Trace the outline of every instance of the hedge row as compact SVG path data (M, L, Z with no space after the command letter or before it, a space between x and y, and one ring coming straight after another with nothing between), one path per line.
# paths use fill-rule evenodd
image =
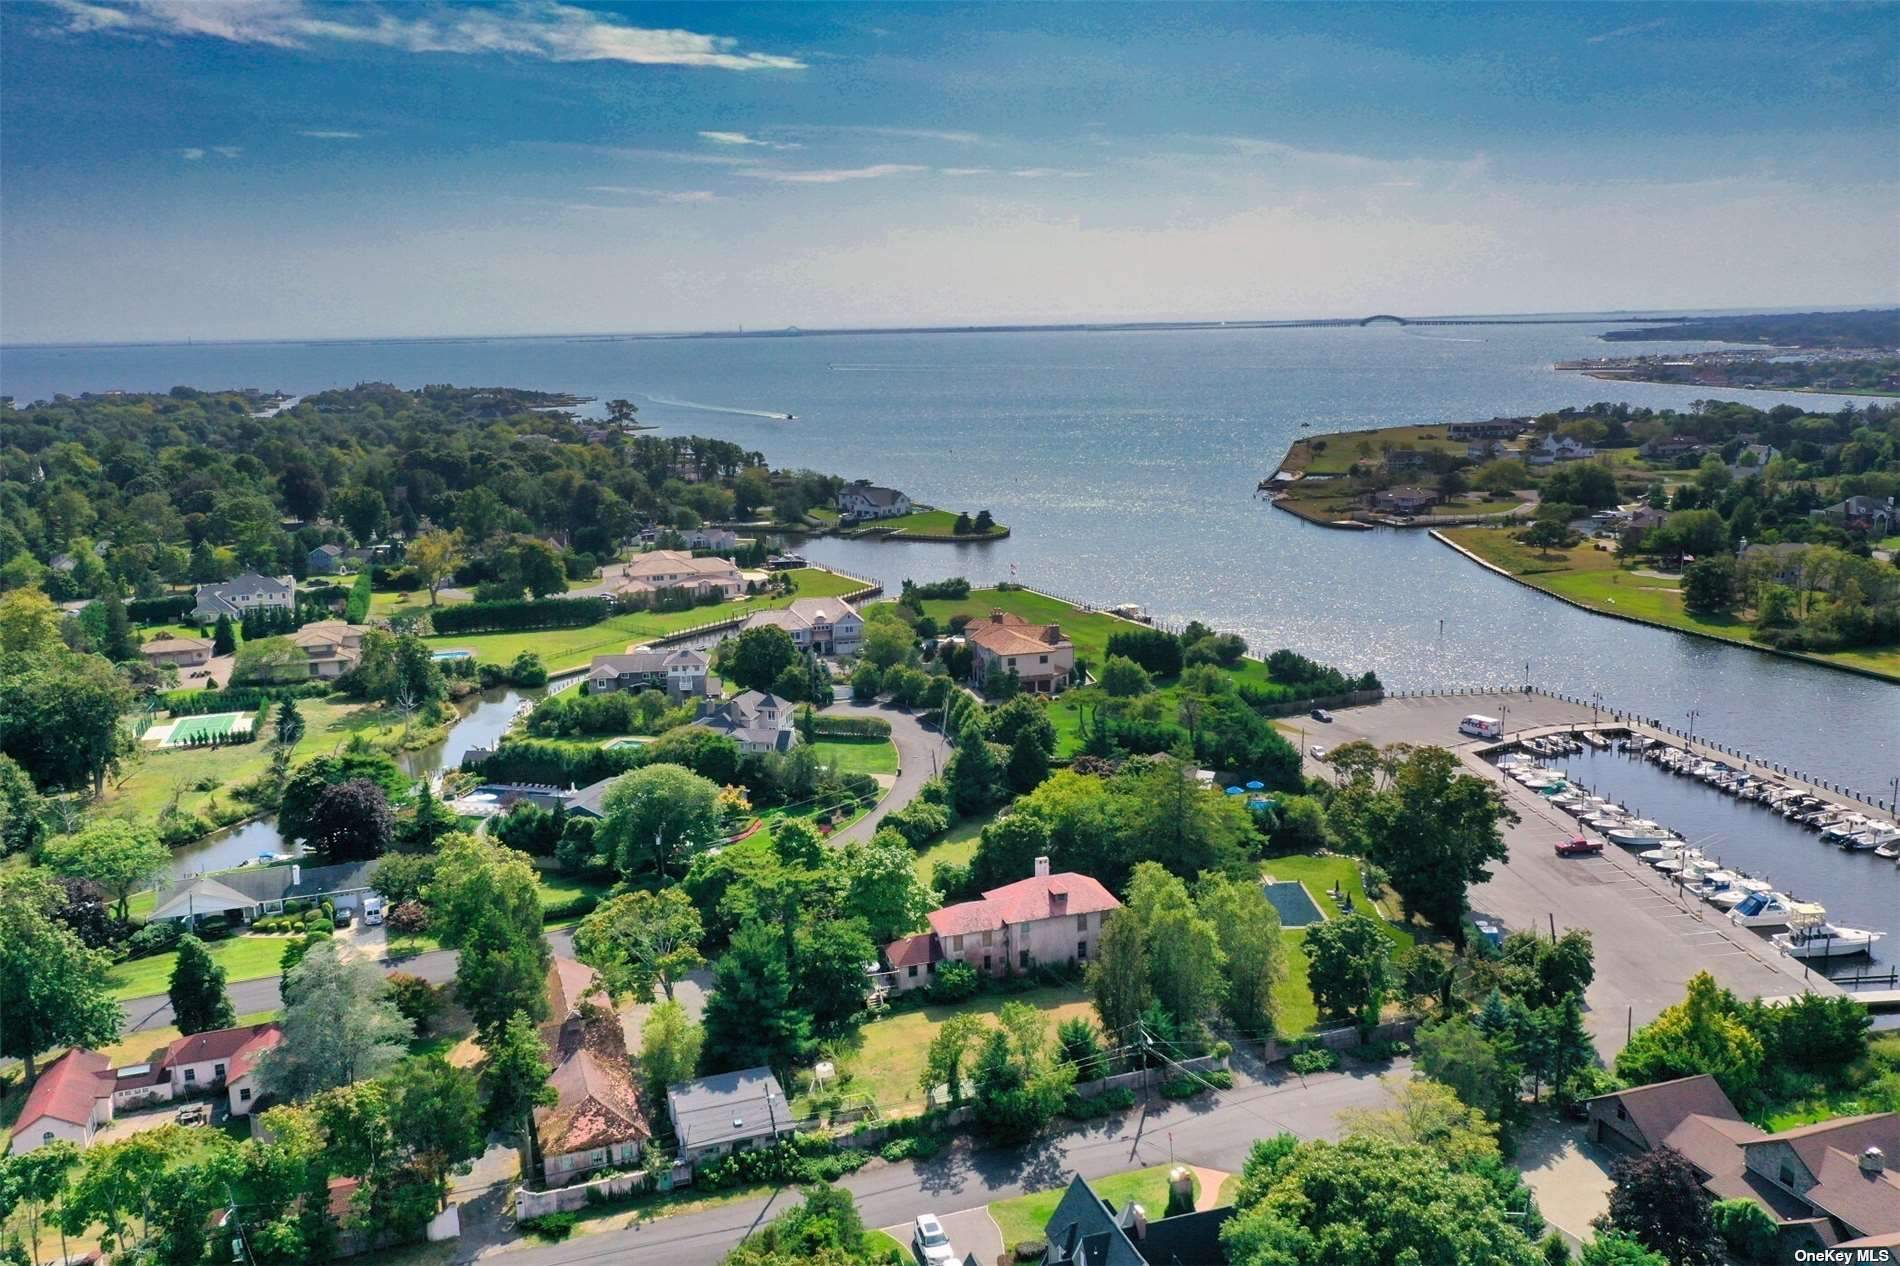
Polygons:
M440 608L433 613L432 620L436 634L450 634L578 627L598 623L612 614L613 604L609 599L596 597L469 603Z
M269 702L327 696L333 687L327 682L305 682L292 685L218 688L171 691L158 695L158 704L174 716L187 716L229 711L252 711Z
M358 574L352 585L345 612L346 622L353 624L362 624L367 621L371 607L373 592L372 572L364 571Z
M128 618L135 623L142 624L168 623L181 620L195 610L195 596L191 594L177 594L162 597L130 600L125 605Z
M885 718L833 715L822 713L812 713L812 733L818 737L866 737L889 738L892 732L891 724Z

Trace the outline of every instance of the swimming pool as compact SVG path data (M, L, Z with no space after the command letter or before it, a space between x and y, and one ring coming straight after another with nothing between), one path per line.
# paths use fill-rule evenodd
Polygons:
M1316 924L1324 920L1323 913L1299 881L1275 881L1262 884L1267 898L1279 914L1283 927L1296 928Z

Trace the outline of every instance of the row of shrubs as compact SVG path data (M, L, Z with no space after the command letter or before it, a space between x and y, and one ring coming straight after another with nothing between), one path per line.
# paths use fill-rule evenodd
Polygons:
M326 901L322 909L309 909L300 914L285 914L257 919L252 925L252 931L270 934L281 934L306 931L314 926L334 923L334 908Z
M613 603L608 598L590 597L467 603L435 609L430 616L436 634L448 634L580 627L600 622L613 614Z
M891 724L885 718L836 715L813 712L807 708L801 710L799 720L801 727L805 724L809 713L812 734L819 738L839 738L862 737L889 738L892 732Z
M869 1163L871 1154L859 1149L840 1149L827 1134L802 1134L772 1146L735 1153L697 1166L694 1184L712 1190L763 1183L778 1186L818 1182L831 1183Z
M230 711L252 711L270 703L284 700L321 697L331 693L332 685L322 682L306 682L293 685L273 686L248 686L169 691L157 696L159 707L176 716L197 715Z

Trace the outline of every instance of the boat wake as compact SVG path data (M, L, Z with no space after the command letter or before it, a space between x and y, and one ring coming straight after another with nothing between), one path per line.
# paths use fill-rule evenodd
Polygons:
M791 420L796 416L788 412L756 410L681 400L649 394L645 394L644 398L655 404L698 411L775 420Z

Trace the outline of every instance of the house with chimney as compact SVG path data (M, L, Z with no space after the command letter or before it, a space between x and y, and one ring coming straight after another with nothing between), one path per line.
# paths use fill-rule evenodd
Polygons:
M836 504L842 523L852 523L899 517L911 513L913 505L909 497L900 490L874 485L865 480L857 480L843 487L836 496Z
M773 694L754 690L722 702L702 702L700 714L689 724L710 729L735 740L743 753L788 752L798 741L795 720L796 705Z
M215 621L220 615L239 622L249 612L276 609L291 610L295 605L296 580L289 576L277 578L249 572L232 580L200 585L195 592L194 618L201 622Z
M980 686L994 667L1006 674L1013 671L1025 693L1057 694L1068 685L1075 667L1075 648L1057 623L1036 624L996 607L984 618L971 620L962 633L972 652L971 682Z
M1095 1192L1082 1177L1074 1176L1045 1226L1043 1255L1032 1260L1040 1266L1220 1266L1228 1260L1219 1233L1235 1209L1230 1205L1155 1218L1139 1203L1129 1202L1119 1208ZM1181 1180L1191 1185L1191 1176Z
M183 921L195 925L209 919L249 923L265 915L284 913L287 903L297 901L315 905L327 899L338 909L355 909L370 889L370 883L380 863L380 858L311 868L296 862L286 865L249 867L214 875L200 875L183 880L160 893L149 921Z
M799 598L786 607L756 612L747 618L740 631L769 625L785 630L799 652L809 651L821 656L851 656L857 652L863 634L863 619L850 604L838 598Z
M609 583L610 594L624 601L650 601L665 590L685 590L701 596L717 593L721 598L735 597L745 591L745 580L737 567L730 559L714 556L697 557L683 550L651 550L637 555L619 569L619 575Z
M594 970L571 958L557 955L550 964L546 984L550 1010L539 1032L553 1069L548 1080L555 1093L554 1102L534 1109L536 1152L547 1187L566 1186L604 1168L637 1164L652 1133L637 1089L618 1014Z
M1714 1078L1705 1074L1610 1093L1586 1100L1589 1139L1619 1152L1647 1152L1667 1145L1688 1159L1712 1199L1750 1198L1758 1202L1776 1219L1782 1251L1791 1259L1798 1250L1834 1247L1864 1238L1900 1235L1900 1174L1889 1163L1900 1154L1900 1112L1841 1117L1770 1134L1743 1120Z
M674 701L690 698L702 698L717 692L718 679L710 676L710 661L704 653L684 648L642 647L626 653L594 656L585 681L585 688L590 694L653 689L663 691Z
M979 899L943 907L929 914L930 930L900 939L883 947L882 987L890 993L930 986L944 962L964 962L986 976L999 977L1032 971L1043 966L1083 966L1097 950L1105 918L1122 905L1097 879L1072 872L1051 873L1048 857L1038 857L1031 878L986 891Z

